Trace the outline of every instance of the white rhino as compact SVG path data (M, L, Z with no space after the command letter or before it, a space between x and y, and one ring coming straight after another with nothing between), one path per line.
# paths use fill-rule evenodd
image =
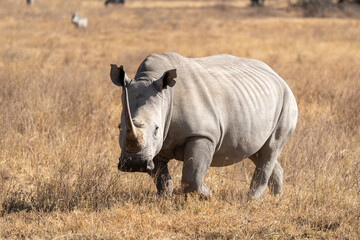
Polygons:
M140 64L134 79L129 79L121 66L111 65L110 77L114 84L122 87L122 110L119 141L121 149L118 168L122 171L133 172L148 172L154 179L159 193L171 194L173 186L167 165L170 159L183 160L182 179L182 187L185 192L196 192L205 197L211 196L211 191L203 182L208 168L227 166L241 161L246 158L251 159L256 166L248 193L248 197L260 197L268 184L273 194L281 193L284 172L278 161L279 155L295 129L298 113L295 97L286 83L268 66L263 62L224 54L201 58L187 58L175 53L151 54Z

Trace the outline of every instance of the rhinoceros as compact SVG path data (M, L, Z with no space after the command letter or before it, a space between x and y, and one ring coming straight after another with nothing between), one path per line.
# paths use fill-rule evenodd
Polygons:
M272 194L280 194L283 182L283 169L277 160L285 144L289 139L296 127L298 111L294 95L284 80L267 65L261 61L224 54L200 58L187 58L176 53L150 54L139 66L134 79L130 79L125 72L123 66L111 65L110 78L115 85L122 87L122 108L119 140L121 152L117 169L127 172L147 172L153 177L159 194L172 195L173 185L168 169L168 160L175 159L183 162L181 187L184 192L195 192L204 197L210 197L213 192L203 183L208 167L219 167L231 165L248 158L256 165L248 193L249 198L257 198L261 196L268 185Z

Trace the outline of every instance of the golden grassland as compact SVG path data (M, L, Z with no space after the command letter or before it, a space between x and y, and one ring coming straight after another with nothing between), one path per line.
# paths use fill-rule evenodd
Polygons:
M239 8L222 3L214 6L184 4L173 7L167 2L162 8L147 2L145 7L135 1L123 7L114 6L104 7L102 1L37 1L31 8L20 1L2 0L0 4L0 109L1 113L0 146L0 239L255 239L360 239L360 21L355 18L301 18L299 13L270 7L256 9L245 7ZM121 89L114 87L109 78L110 63L123 64L129 76L133 76L140 63L148 54L175 51L189 57L198 57L224 53L263 60L286 80L297 98L299 113L297 129L279 159L284 169L284 194L282 198L270 196L267 190L261 200L246 202L245 198L254 167L249 160L227 167L210 169L204 182L213 190L213 198L205 202L193 196L186 198L178 192L172 199L159 198L150 177L146 174L117 172L117 161L120 151L117 138L121 107ZM73 11L89 18L89 26L86 30L77 29L69 22ZM170 169L176 189L180 186L181 164L172 160Z

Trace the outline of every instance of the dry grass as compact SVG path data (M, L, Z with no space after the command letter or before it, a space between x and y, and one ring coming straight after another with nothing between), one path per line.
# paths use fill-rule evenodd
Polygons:
M0 238L21 239L171 239L360 239L360 144L360 21L355 19L309 19L293 18L294 14L270 8L256 10L250 8L182 6L175 8L140 7L139 2L134 2L132 8L103 7L102 1L36 1L35 6L25 7L22 1L2 0L0 4L0 108L1 114L0 143ZM224 168L213 168L207 173L206 182L215 194L209 202L190 197L186 201L180 193L171 200L158 198L150 177L139 173L130 174L118 172L116 166L120 150L117 143L118 125L120 114L120 89L114 87L109 78L110 63L124 64L129 76L133 76L139 63L147 54L174 51L189 57L197 57L221 53L226 53L263 60L276 70L289 84L297 99L300 112L297 130L279 159L285 170L284 198L272 198L266 191L263 200L247 203L243 200L254 168L248 159L239 164ZM89 28L85 30L75 29L70 23L71 12L76 10L80 15L89 17ZM171 172L177 188L180 182L181 164L172 161Z

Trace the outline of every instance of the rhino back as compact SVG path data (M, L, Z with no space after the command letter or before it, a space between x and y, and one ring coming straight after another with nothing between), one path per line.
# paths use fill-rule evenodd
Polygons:
M277 123L283 106L284 94L290 90L282 79L269 67L260 61L235 57L230 55L220 55L202 58L186 58L174 53L169 53L158 55L151 55L141 64L136 76L140 78L145 76L150 78L157 79L167 70L177 68L177 76L173 99L173 110L169 132L163 146L164 155L171 155L175 148L181 150L187 140L193 137L206 137L216 145L216 151L212 165L217 166L227 165L241 160L254 154L262 147L273 131ZM175 155L170 157L179 157Z

